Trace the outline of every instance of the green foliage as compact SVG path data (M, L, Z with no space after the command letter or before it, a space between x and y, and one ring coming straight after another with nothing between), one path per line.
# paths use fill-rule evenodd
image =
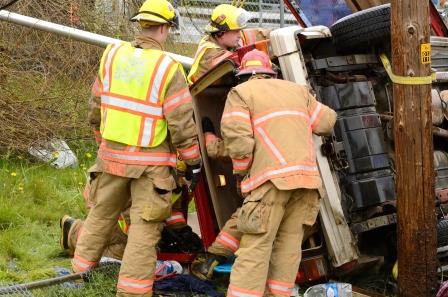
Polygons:
M79 148L77 152L81 165L77 168L55 169L45 164L36 164L23 160L0 160L0 188L0 243L0 283L19 283L53 276L55 267L60 266L69 267L69 259L62 254L59 244L60 231L59 226L59 218L68 212L75 217L85 217L85 211L82 193L85 181L85 169L93 163L94 152Z

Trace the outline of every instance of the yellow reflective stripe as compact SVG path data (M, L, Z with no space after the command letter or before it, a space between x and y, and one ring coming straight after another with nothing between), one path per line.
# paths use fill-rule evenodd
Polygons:
M261 66L264 64L260 61L256 60L250 60L246 61L244 65L247 66Z
M163 113L162 107L156 106L152 106L145 104L143 100L142 103L112 96L113 95L101 95L101 103L106 104L110 107L114 108L125 109L122 111L127 111L140 114L143 116L158 117L162 117Z

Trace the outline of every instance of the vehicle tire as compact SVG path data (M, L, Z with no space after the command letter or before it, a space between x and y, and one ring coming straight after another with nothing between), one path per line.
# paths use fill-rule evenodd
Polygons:
M369 50L373 47L381 47L387 50L390 46L390 4L385 4L354 13L339 20L330 27L334 44L337 49L342 51L353 50Z
M447 219L443 219L439 221L438 220L437 229L437 237L438 247L448 246L448 221Z

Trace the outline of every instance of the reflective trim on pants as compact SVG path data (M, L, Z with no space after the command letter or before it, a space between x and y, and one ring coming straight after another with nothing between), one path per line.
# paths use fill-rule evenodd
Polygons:
M74 257L71 262L72 262L72 266L75 272L85 272L90 270L98 265L98 262L89 261L75 254Z
M233 285L229 285L227 293L227 296L242 297L259 297L263 296L263 292L258 291L250 290L239 288Z
M231 249L231 250L235 252L239 247L240 242L234 237L229 234L229 233L221 231L218 236L217 235L216 241Z
M152 291L153 281L154 280L138 280L129 278L122 276L120 276L118 280L117 287L121 289L126 292L133 293L141 294L142 293L148 293Z
M277 295L290 296L291 296L294 285L294 283L283 282L269 279L267 281L267 290L273 294Z

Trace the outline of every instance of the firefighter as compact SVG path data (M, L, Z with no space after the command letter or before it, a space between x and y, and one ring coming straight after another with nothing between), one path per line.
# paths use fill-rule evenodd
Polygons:
M308 91L306 87L287 81L276 79L269 58L264 52L253 50L243 57L238 77L249 76L247 81L231 89L228 95L221 122L221 130L225 144L233 163L233 172L241 182L241 192L246 196L237 218L237 227L243 234L230 277L230 284L227 292L227 296L291 296L301 257L301 244L305 225L311 226L315 222L319 208L319 198L317 189L321 186L321 180L317 166L312 134L326 135L331 132L336 119L336 114L333 110L317 101Z
M207 35L201 41L198 47L193 65L188 76L190 85L214 66L231 55L233 50L238 47L253 44L258 41L265 40L269 38L270 29L256 28L246 28L246 23L250 17L249 13L243 9L226 4L223 4L216 7L212 13L210 23L206 28ZM209 247L206 255L198 257L191 265L191 273L202 280L210 279L213 275L214 268L218 265L228 260L229 257L233 256L239 245L241 234L236 227L236 211L229 219L223 227L213 244ZM223 141L215 135L215 131L212 123L210 119L206 117L202 119L202 126L205 139L207 154L209 158L228 158L228 153L225 148ZM238 24L238 19L245 20Z
M164 227L168 229L178 238L183 240L178 244L183 244L182 248L186 251L200 248L202 245L200 238L192 231L191 227L187 225L183 210L183 195L182 186L185 184L182 178L178 178L178 187L172 191L172 195L171 199L172 207L171 215L164 223ZM129 200L124 211L122 211L106 245L102 256L121 260L125 249L130 222L130 210L131 204ZM83 227L84 221L80 219L73 218L68 215L64 215L59 221L59 225L61 230L60 239L60 245L62 249L66 251L69 255L73 255L77 243L78 237ZM84 191L84 197L87 209L91 209L95 203L93 199L89 196L91 185L95 183L95 179L89 178ZM180 177L184 176L186 168L185 163L181 160L177 160L177 166L176 175Z
M233 50L239 46L241 41L241 30L245 28L250 17L250 13L243 9L227 4L220 4L213 11L210 18L210 23L206 26L205 30L207 34L202 39L199 44L195 55L193 64L187 77L189 84L192 84L211 68L230 56Z
M191 97L181 65L171 58L162 50L162 46L169 34L170 27L176 26L176 14L171 4L165 0L146 0L132 20L139 22L142 30L133 43L125 42L108 46L103 54L101 61L89 117L90 122L100 133L102 140L98 151L96 184L91 189L90 195L95 198L96 203L89 212L78 241L72 261L72 267L75 272L87 271L97 266L109 237L115 227L121 211L125 209L127 201L131 200L130 217L130 226L117 286L117 296L152 296L152 288L156 258L155 245L159 242L163 221L171 215L171 192L177 187L170 168L176 166L175 148L187 164L186 179L190 180L192 189L199 178L201 162L196 129L193 119Z

